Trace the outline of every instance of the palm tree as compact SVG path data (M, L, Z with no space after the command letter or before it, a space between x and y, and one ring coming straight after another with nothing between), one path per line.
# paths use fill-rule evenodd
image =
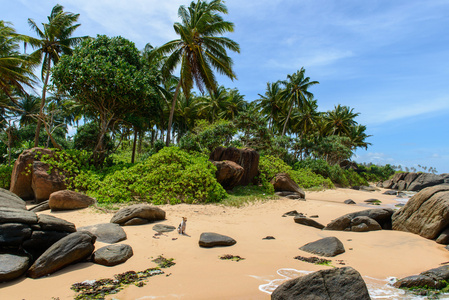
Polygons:
M196 2L192 1L189 7L181 6L178 11L178 15L181 19L181 23L174 23L174 30L181 38L169 42L151 52L154 55L165 55L170 54L165 61L162 71L165 77L169 77L180 63L180 79L174 94L170 112L167 133L166 145L169 146L171 129L176 102L181 86L187 98L190 91L195 83L202 93L206 89L210 92L216 90L217 84L213 69L217 70L221 74L225 75L232 79L237 78L232 69L233 60L227 55L226 49L236 52L240 52L240 48L238 44L230 39L225 37L217 37L217 35L234 31L234 25L232 22L224 21L219 13L227 14L227 9L222 0L213 0L210 2L199 0Z
M199 101L201 106L200 113L201 114L212 123L213 123L218 119L222 112L226 110L228 103L229 98L228 91L224 86L219 86L216 90L210 93L210 96L200 97Z
M308 88L311 86L320 83L317 81L310 81L310 77L305 77L305 70L303 66L299 71L291 75L287 75L287 80L281 82L285 87L285 88L282 94L284 100L289 108L287 116L285 120L282 135L283 137L285 134L288 121L289 121L292 110L295 105L301 110L308 98L313 98L313 94L308 91Z
M325 125L328 132L332 135L346 136L350 137L350 129L358 123L354 120L360 113L354 113L352 108L338 104L332 111L328 111L325 115Z
M237 89L230 89L232 90L228 90L228 96L227 103L225 109L221 112L220 117L226 120L233 120L237 117L244 111L248 108L247 107L248 103L244 100L244 95L241 95Z
M267 83L266 91L264 95L259 94L260 99L256 101L258 107L263 115L267 116L270 130L273 130L274 125L277 120L278 122L278 117L281 111L281 94L282 90L280 86L280 82L278 81L273 83Z
M366 138L370 137L372 135L368 135L364 132L366 131L366 126L364 125L358 124L356 125L351 127L349 132L349 136L348 136L351 141L353 149L360 147L367 149L370 144L371 146L371 143L365 142Z
M11 24L0 20L0 92L6 94L10 100L14 101L13 93L15 89L20 92L25 93L24 86L33 87L35 77L32 71L35 64L30 57L19 53L19 43L21 40L20 36L16 34L15 29L8 25Z
M308 135L316 128L318 121L321 115L321 113L317 111L318 107L317 100L313 99L309 99L304 102L301 110L294 110L291 116L293 123L293 128L295 132L299 133L300 137Z
M48 23L42 23L43 28L42 31L32 19L27 19L32 30L36 32L39 38L25 37L26 43L31 45L35 51L30 55L34 57L39 57L42 62L41 76L43 83L40 111L40 116L38 120L35 137L35 147L38 147L39 138L39 134L41 126L41 120L43 117L43 111L45 103L47 87L49 79L51 67L58 63L61 55L65 54L70 55L72 52L72 48L88 37L71 37L74 32L80 25L75 23L80 15L62 11L64 7L58 4L54 6L48 19Z

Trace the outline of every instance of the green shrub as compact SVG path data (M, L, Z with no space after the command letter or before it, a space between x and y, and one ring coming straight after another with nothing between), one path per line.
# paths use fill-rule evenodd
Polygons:
M329 180L318 174L316 174L309 169L305 168L294 170L281 159L273 156L268 155L266 156L261 156L259 162L259 179L263 186L266 186L269 192L269 185L273 189L271 184L268 184L274 176L278 173L288 173L291 178L301 187L306 189L317 188L334 188L333 182Z
M11 177L13 166L4 165L0 165L0 188L7 189L11 188L10 187Z
M143 162L126 169L119 170L110 175L106 176L99 186L93 190L89 189L88 193L97 198L98 202L114 203L118 202L141 201L151 202L155 204L199 203L219 202L226 197L226 192L216 180L215 176L216 168L213 164L209 162L206 156L198 154L190 154L176 147L166 147Z

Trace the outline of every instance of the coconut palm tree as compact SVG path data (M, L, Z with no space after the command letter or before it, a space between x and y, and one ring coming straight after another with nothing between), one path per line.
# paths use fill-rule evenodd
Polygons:
M332 135L347 136L349 138L351 127L358 125L355 119L360 113L354 113L352 108L338 104L333 110L327 112L324 117L325 121L326 130Z
M35 51L30 55L33 57L38 57L42 63L41 77L43 84L40 111L40 116L37 125L35 137L35 147L38 146L41 123L46 97L47 88L50 75L51 66L58 63L61 55L66 54L70 55L72 52L72 48L88 37L72 37L73 32L81 25L76 23L80 15L62 11L64 7L58 4L54 6L48 19L48 23L42 23L42 29L31 19L27 19L32 30L37 34L38 38L29 37L25 37L26 44L30 44Z
M283 100L285 101L288 108L288 112L284 124L282 132L282 136L284 136L286 132L287 125L290 118L293 107L296 106L300 110L301 110L308 98L313 98L313 94L307 90L313 85L320 83L317 81L310 81L310 77L305 77L305 70L303 66L299 71L291 75L287 75L287 80L279 82L285 87L282 93Z
M0 93L4 93L10 100L15 101L13 96L14 90L25 93L24 87L27 86L31 87L35 82L35 77L33 73L33 68L36 63L28 56L19 53L19 44L21 41L20 36L16 34L15 29L9 25L11 24L0 20Z
M227 55L227 49L235 52L239 52L240 48L238 44L229 38L216 36L234 30L234 25L232 22L224 21L220 14L227 14L227 9L222 0L213 0L210 2L198 0L197 2L192 1L189 7L181 6L178 11L178 15L181 19L181 23L174 23L174 29L180 38L169 42L151 52L154 55L169 55L165 61L162 71L165 77L169 77L180 64L180 79L174 94L170 112L167 133L166 145L168 146L170 142L170 134L177 97L181 87L187 98L190 91L195 83L201 92L208 91L215 91L217 84L213 69L217 70L221 74L225 75L232 79L237 78L232 69L233 60Z
M256 101L258 107L263 115L267 116L268 120L269 128L272 131L275 124L278 121L278 117L282 109L281 106L282 100L281 95L282 89L279 81L272 83L267 83L266 91L264 95L259 94L260 99Z

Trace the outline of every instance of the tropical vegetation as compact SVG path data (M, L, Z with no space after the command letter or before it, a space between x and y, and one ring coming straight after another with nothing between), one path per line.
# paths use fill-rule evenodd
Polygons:
M93 195L105 203L144 201L156 203L178 203L217 202L228 196L214 178L215 167L207 160L210 152L218 146L250 147L261 154L259 184L247 190L263 195L273 194L269 182L276 172L286 172L304 188L331 188L336 185L345 186L366 184L370 181L385 179L393 173L392 167L360 166L360 172L341 169L340 163L351 159L356 149L369 147L367 127L357 122L358 113L353 108L340 104L328 111L319 111L315 96L319 82L308 77L304 67L274 82L269 82L256 99L246 99L237 89L219 85L217 74L226 76L233 80L237 78L229 52L240 53L239 43L224 35L234 31L234 24L223 18L228 12L223 0L198 0L178 9L180 21L174 24L174 29L179 38L154 48L150 42L140 51L133 42L121 37L75 37L79 14L64 11L62 6L56 5L41 28L32 19L27 20L37 38L15 32L13 25L0 20L0 140L0 186L8 188L12 162L23 150L35 146L56 148L63 162L48 161L56 167L68 169L67 178L69 186ZM27 54L20 53L21 43L33 46L34 52ZM33 73L39 68L42 91L38 91L39 79Z

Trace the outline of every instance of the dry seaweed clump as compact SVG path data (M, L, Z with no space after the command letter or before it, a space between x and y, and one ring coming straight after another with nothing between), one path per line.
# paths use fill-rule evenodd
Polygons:
M226 254L219 257L222 260L228 260L237 261L237 262L241 260L242 260L246 259L239 256L228 254Z
M160 256L152 261L158 264L158 268L150 268L140 272L130 271L123 273L114 275L114 279L108 278L97 280L88 280L73 284L71 288L78 294L73 298L77 300L98 299L105 299L105 296L111 294L115 294L129 285L133 284L139 287L144 287L146 279L153 276L165 274L161 269L168 268L175 265L172 258L168 259Z
M316 257L309 257L297 256L293 258L296 259L297 259L302 261L319 265L330 265L332 261L330 260L325 259Z

